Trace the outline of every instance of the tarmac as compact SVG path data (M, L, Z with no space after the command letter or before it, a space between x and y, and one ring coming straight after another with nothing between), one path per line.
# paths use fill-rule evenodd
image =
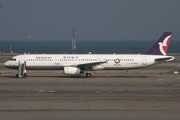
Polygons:
M85 75L75 76L68 76L59 71L34 71L28 72L28 78L16 78L15 75L16 71L8 70L0 70L2 74L0 76L0 115L2 120L9 120L13 119L15 120L24 119L28 120L53 119L76 119L80 120L89 119L107 120L111 119L115 120L124 119L122 120L131 119L147 119L169 120L167 119L179 120L180 116L180 75L168 74L160 74L161 71L169 73L170 69L159 69L154 72L149 72L157 68L150 68L148 69L142 69L126 72L112 71L92 72L93 77L87 79Z
M70 119L77 120L97 120L107 120L111 119L116 120L127 120L131 119L136 120L173 120L180 120L180 74L172 74L176 71L180 71L180 56L177 56L174 62L167 63L142 69L138 69L127 71L104 71L92 72L92 78L86 78L85 75L75 76L68 76L63 74L62 71L28 71L28 78L16 78L15 75L17 71L3 68L3 61L0 62L0 118L3 120L17 120L21 119L32 120L51 120L49 119L57 120L61 119L70 120Z

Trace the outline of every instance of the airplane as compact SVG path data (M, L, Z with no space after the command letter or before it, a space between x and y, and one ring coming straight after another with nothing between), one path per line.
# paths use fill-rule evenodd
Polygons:
M86 77L89 78L92 76L90 71L99 70L126 70L140 68L171 61L174 60L174 56L168 56L166 55L167 53L171 37L172 32L165 32L152 47L151 49L144 54L28 54L18 55L13 57L9 60L4 63L4 66L7 68L14 69L18 70L18 74L16 74L16 77L27 77L27 73L26 70L63 70L63 73L69 75L77 75L81 74L86 73Z

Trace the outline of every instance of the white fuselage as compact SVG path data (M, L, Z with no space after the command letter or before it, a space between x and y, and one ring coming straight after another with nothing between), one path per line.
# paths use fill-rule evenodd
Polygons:
M82 67L83 65L88 66L88 64L92 64L94 63L101 62L103 63L97 64L94 65L94 66L82 68L82 69L87 70L101 70L105 69L109 70L118 69L131 69L144 67L163 62L166 62L166 60L156 61L158 59L163 59L170 58L174 60L173 56L153 55L149 55L133 54L135 55L129 54L25 54L23 55L19 55L14 57L10 60L5 63L4 65L8 68L14 69L18 69L18 65L20 61L20 63L24 63L25 60L26 62L26 69L29 70L63 70L65 66L66 67L71 66L77 67L78 66Z

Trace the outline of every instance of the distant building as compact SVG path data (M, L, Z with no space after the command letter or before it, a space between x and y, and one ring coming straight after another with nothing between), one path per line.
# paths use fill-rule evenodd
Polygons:
M77 53L76 48L76 32L74 28L72 31L72 54L76 54Z
M12 47L12 43L10 46L10 53L13 53Z

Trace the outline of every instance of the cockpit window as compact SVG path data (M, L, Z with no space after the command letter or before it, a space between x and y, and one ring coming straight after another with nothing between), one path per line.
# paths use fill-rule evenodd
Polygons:
M16 59L15 58L11 58L10 61L16 61Z

